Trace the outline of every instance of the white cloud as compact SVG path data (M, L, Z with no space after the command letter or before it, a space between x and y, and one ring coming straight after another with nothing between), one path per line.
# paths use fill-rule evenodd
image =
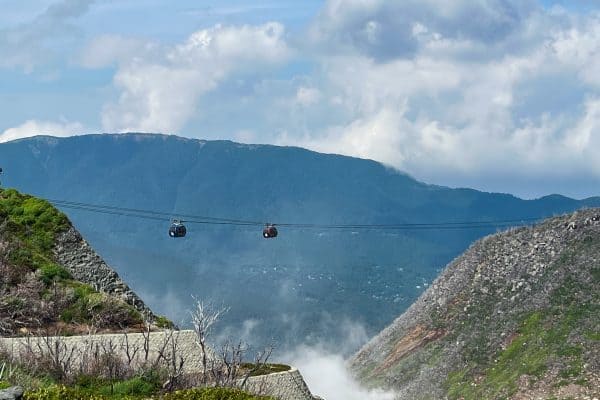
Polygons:
M579 164L579 168L588 168L595 174L600 175L600 159L597 155L597 149L600 148L600 97L588 99L585 103L585 113L565 137L564 148L557 149L568 154L569 162Z
M419 6L411 2L357 1L345 2L330 0L311 29L312 38L319 48L316 58L320 74L311 78L323 98L328 99L328 114L314 130L306 131L306 120L280 127L277 143L305 146L317 150L374 159L403 170L422 180L433 183L478 187L485 190L514 191L507 182L532 182L530 193L517 193L528 197L557 190L575 176L600 180L600 166L591 150L600 133L596 99L600 98L597 72L600 68L600 14L578 15L541 9L530 3L490 1L437 3L426 1ZM407 41L404 49L371 44L382 34L388 36L393 29ZM406 11L400 20L388 17ZM535 187L537 181L544 181L545 188ZM494 26L502 28L495 33L488 30ZM306 119L315 118L311 113L305 113ZM554 190L547 185L554 181ZM467 21L462 29L460 21Z
M321 94L319 90L315 88L302 86L297 89L296 95L296 101L299 105L304 106L310 106L315 104L319 102L321 97Z
M105 37L97 39L83 55L84 62L90 66L100 66L116 62L120 65L113 82L120 92L118 101L106 105L102 114L103 128L108 131L137 131L166 132L179 130L197 110L198 98L215 88L228 77L235 73L258 71L284 62L290 57L291 52L285 41L284 27L276 22L256 26L226 27L220 25L193 33L185 42L171 47L164 47L157 53L155 45L138 43L118 37ZM112 50L104 52L100 51L108 40Z
M80 59L81 64L85 67L90 68L100 68L120 63L125 63L129 61L133 58L146 58L161 50L159 45L153 42L135 38L130 38L119 35L114 35L111 34L99 36L92 41L83 49Z
M395 393L376 389L370 390L363 387L352 377L351 373L347 370L345 362L341 355L337 354L331 353L319 347L311 347L301 346L292 353L285 356L284 360L291 360L292 365L298 368L303 376L312 393L328 400L393 400L395 397Z
M569 29L563 30L556 33L551 45L556 55L556 59L562 64L573 67L585 82L600 88L600 76L598 72L600 68L600 15L596 15L580 23L580 26L574 26Z
M71 21L86 13L95 0L62 0L51 5L44 11L31 20L12 27L0 28L0 67L11 68L21 68L27 72L33 71L37 66L58 60L60 60L61 51L68 47L67 43L79 40L81 32Z
M419 33L432 31L436 37L444 37L455 40L468 40L485 44L488 50L507 41L517 32L521 33L525 19L537 10L536 2L529 0L491 0L475 1L463 0L448 2L442 2L434 0L407 0L400 2L393 2L382 0L328 0L310 29L311 40L327 52L356 53L365 54L372 58L385 61L399 57L409 58L419 51Z
M64 120L60 122L29 120L16 127L9 128L3 131L0 135L0 143L23 138L39 135L48 135L60 137L70 136L83 133L84 128L83 125L77 122L71 122Z

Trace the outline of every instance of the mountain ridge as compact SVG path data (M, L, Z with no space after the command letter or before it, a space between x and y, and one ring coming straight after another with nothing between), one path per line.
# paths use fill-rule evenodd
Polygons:
M374 163L390 170L392 173L404 176L423 185L434 188L443 189L475 191L481 193L500 195L506 195L521 200L543 200L564 199L580 201L593 201L600 200L600 196L592 196L581 198L575 198L557 193L552 193L534 198L523 198L512 194L508 192L497 192L475 189L463 186L452 187L443 185L426 183L419 180L408 173L397 168L383 163L373 159L328 152L321 152L293 145L276 145L265 143L246 143L225 139L207 139L191 138L172 134L141 132L124 132L120 133L79 134L66 137L60 137L47 134L43 134L11 140L3 143L22 143L29 142L33 140L42 140L46 139L48 144L56 144L62 139L92 137L125 137L148 140L152 140L152 138L161 138L164 140L169 140L173 139L185 142L204 144L210 143L230 145L250 149L260 148L287 149L297 150L327 156L332 156L339 157L351 160L357 160Z

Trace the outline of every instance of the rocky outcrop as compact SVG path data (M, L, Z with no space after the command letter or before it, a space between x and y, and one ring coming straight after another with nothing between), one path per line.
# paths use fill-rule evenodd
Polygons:
M395 389L399 398L460 398L466 393L481 393L474 389L469 392L464 385L480 386L493 385L486 379L503 373L501 369L510 367L508 351L517 351L510 346L528 334L543 344L549 343L535 362L540 371L533 381L559 385L581 385L585 394L592 392L591 386L600 377L600 364L597 356L600 352L599 336L600 252L600 209L590 209L551 219L532 227L518 228L487 237L474 243L465 253L449 264L443 272L409 309L359 351L350 362L351 368L360 379L369 385ZM525 375L513 370L514 380L510 377L486 398L507 397L529 390L524 383L533 372L527 370ZM540 325L539 332L527 332L527 327ZM522 351L525 358L531 346L524 342ZM569 376L569 365L574 365L578 364ZM544 329L556 336L544 335Z
M22 399L24 392L23 388L19 386L15 386L2 390L0 390L0 400L18 400Z
M134 307L146 317L152 320L154 319L154 315L137 294L133 292L125 282L123 282L116 272L109 266L106 263L83 238L75 228L71 227L69 229L57 235L54 251L57 262L68 270L75 279L91 286L96 290L118 297Z

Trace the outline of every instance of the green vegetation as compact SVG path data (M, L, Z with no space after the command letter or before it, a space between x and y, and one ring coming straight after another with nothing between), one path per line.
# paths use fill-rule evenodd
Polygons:
M41 280L48 286L54 279L70 279L69 273L53 261L52 250L56 235L69 227L68 218L46 201L22 194L14 190L0 190L0 220L5 220L5 239L9 240L8 261L22 273L35 270L41 270Z
M152 398L167 400L274 400L270 397L256 396L234 389L224 388L207 388L184 390L174 392L161 395L157 393L146 393L144 386L139 386L140 391L135 390L127 392L114 393L110 395L95 393L86 388L76 387L69 387L62 385L54 385L31 392L26 392L24 396L24 400L115 400L119 399L130 400L136 400ZM129 388L134 388L136 384Z
M143 319L139 312L133 307L120 300L98 292L89 286L73 280L70 272L55 262L53 251L57 235L70 227L67 217L46 201L11 190L0 189L0 238L6 246L0 256L4 262L0 269L0 318L3 322L3 334L16 334L20 328L37 329L45 327L59 321L69 324L93 324L98 328L117 328L141 323ZM69 334L68 327L61 333Z
M141 377L137 377L124 381L111 383L101 379L80 377L76 385L70 386L60 385L53 383L32 391L26 392L24 398L34 400L57 399L91 399L106 400L129 399L144 399L148 398L159 391L160 387L160 383L148 381Z
M465 398L465 400L487 398L491 399L508 397L516 392L519 376L526 375L533 379L540 378L551 364L561 367L559 376L564 379L568 379L565 384L569 383L573 380L582 381L581 376L583 371L582 346L571 344L569 340L570 333L576 330L582 320L598 317L599 306L590 304L572 304L565 310L558 311L555 307L545 312L533 312L523 320L515 338L506 348L497 355L493 364L486 367L482 374L482 379L476 383L472 375L475 368L461 370L450 374L447 382L448 394L451 399ZM558 296L563 296L565 291L557 290Z
M54 244L55 236L69 227L68 218L46 201L22 194L13 189L5 190L0 190L0 219L6 219L6 229L9 234L9 238L16 246L11 250L9 259L15 265L28 267L33 270L43 268L47 272L58 272L59 267L52 261L52 249Z
M250 376L258 376L265 375L273 373L289 371L291 367L287 365L281 364L261 364L259 368L255 370L255 364L249 363L242 363L241 367L248 370L253 370Z
M160 328L167 329L171 329L175 326L174 323L164 316L159 315L154 322L157 327Z
M56 264L52 263L47 263L49 264L42 265L40 269L41 273L40 278L46 285L50 285L55 280L61 281L66 280L71 278L70 273L64 268Z
M136 376L129 379L118 381L112 381L88 375L82 375L78 376L75 383L70 389L77 392L82 395L91 396L101 396L107 399L118 399L130 397L135 398L147 398L158 392L161 387L161 382L158 374L150 374L147 376ZM56 390L57 386L51 386Z
M143 317L139 312L129 305L121 301L112 298L106 294L97 292L89 285L74 281L66 282L67 292L66 296L69 300L69 304L60 314L60 318L63 322L70 323L87 323L101 321L104 325L113 326L123 325L128 326L143 323Z
M588 339L592 341L600 341L600 331L586 331L584 334L584 336Z
M257 396L251 395L242 391L228 388L202 388L200 389L195 389L180 391L178 391L164 395L161 399L168 400L275 400L271 397Z

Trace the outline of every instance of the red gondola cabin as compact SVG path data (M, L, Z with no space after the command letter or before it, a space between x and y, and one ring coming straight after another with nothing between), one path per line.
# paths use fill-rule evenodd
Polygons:
M278 233L278 232L275 226L271 224L267 224L263 230L263 237L267 239L269 238L273 238L277 237Z

